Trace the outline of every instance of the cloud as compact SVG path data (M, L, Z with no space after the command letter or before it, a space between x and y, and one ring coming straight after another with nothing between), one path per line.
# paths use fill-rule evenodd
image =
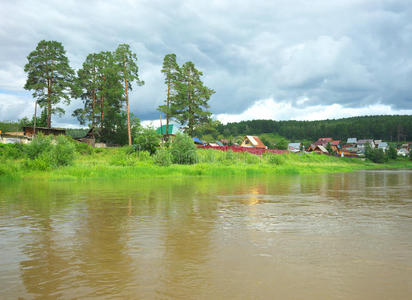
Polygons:
M316 120L333 119L357 116L362 115L399 115L412 114L412 109L404 110L399 110L387 105L379 103L370 105L360 108L355 108L345 107L340 104L320 105L305 107L294 106L292 102L277 102L272 98L268 98L256 102L250 107L240 114L218 114L213 117L225 124L231 122L238 122L244 120L262 119L279 120ZM304 102L308 99L306 98L301 100Z
M281 103L290 103L292 111L308 115L318 107L354 110L358 115L367 112L366 108L383 105L395 111L408 111L412 109L412 27L412 6L403 0L382 1L366 0L267 1L263 0L246 1L200 0L174 1L170 0L118 1L63 1L28 1L2 1L0 12L0 91L19 98L24 92L23 88L26 78L23 70L28 55L40 40L58 40L64 45L72 66L78 70L88 53L115 49L119 43L129 43L139 58L140 76L147 84L135 88L130 96L132 112L140 118L149 120L158 118L157 106L164 100L165 88L160 70L164 54L176 52L179 63L191 60L204 74L204 83L216 91L210 102L214 115L241 115L260 104L262 99L274 98ZM17 119L26 108L19 107L23 102L6 103L8 98L0 98L0 111L8 110L7 117ZM81 101L73 101L64 119L64 123L78 123L70 115L71 108L81 105ZM291 119L299 116L287 114ZM330 110L331 115L338 113Z

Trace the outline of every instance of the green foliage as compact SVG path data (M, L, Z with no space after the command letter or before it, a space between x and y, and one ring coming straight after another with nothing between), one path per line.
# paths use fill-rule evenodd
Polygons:
M275 133L288 139L295 141L302 141L307 147L306 139L312 142L321 137L331 137L337 140L341 140L344 142L351 137L357 137L358 139L369 138L385 140L412 140L412 115L395 115L391 116L387 116L368 116L316 121L298 121L292 120L286 121L264 120L252 120L226 124L219 127L219 132L226 137L230 136L243 135L250 132L261 137L262 134Z
M329 154L333 154L333 150L330 143L329 142L326 146L326 150L327 150Z
M388 150L387 151L387 155L389 159L391 159L396 160L398 157L397 153L397 149L392 145L390 145Z
M138 151L147 151L152 155L154 154L159 146L160 142L160 136L155 132L157 131L153 128L141 128L141 129L135 136L134 141L135 149Z
M172 155L170 151L166 148L162 148L158 150L154 156L154 160L155 164L162 166L168 166L172 164Z
M365 150L365 154L366 158L376 163L383 163L387 161L388 159L388 155L387 157L382 149L376 149L378 148L372 149L370 148Z
M267 163L274 165L281 165L285 163L286 159L285 155L282 155L270 153L266 153L264 156L265 160L266 158Z
M412 150L410 150L409 153L409 158L412 162Z
M191 137L185 134L177 134L171 146L172 162L178 164L192 164L196 163L198 159L197 154L197 149Z
M49 136L45 136L41 133L36 135L33 139L31 143L26 146L26 150L27 156L31 159L35 159L43 153L50 152L52 147L51 142L51 137Z
M187 127L187 133L191 136L193 136L195 127L206 122L208 122L211 114L208 110L209 106L208 102L211 96L215 91L203 85L200 77L204 74L196 69L194 64L191 62L185 62L180 69L179 77L176 88L177 92L175 99L171 106L172 111L174 116L180 124Z
M75 149L77 153L84 155L89 155L93 154L93 147L85 143L75 143Z
M283 138L281 139L280 140L276 145L276 148L280 150L287 150L288 148L288 140L287 140Z
M51 125L51 115L56 113L60 114L64 114L64 110L60 107L56 107L63 99L66 104L70 104L70 99L69 95L71 91L74 72L69 65L69 62L62 44L56 41L49 41L41 40L38 44L35 50L31 52L27 58L29 62L25 65L24 70L28 75L24 88L33 91L33 97L37 100L40 107L47 108L48 117L47 124L50 129Z
M59 135L56 139L56 144L53 148L52 151L52 155L54 164L56 167L63 166L71 165L72 164L74 160L75 152L76 148L73 142L70 138L63 135Z
M17 159L24 158L25 154L24 144L1 144L0 142L0 158L11 159Z

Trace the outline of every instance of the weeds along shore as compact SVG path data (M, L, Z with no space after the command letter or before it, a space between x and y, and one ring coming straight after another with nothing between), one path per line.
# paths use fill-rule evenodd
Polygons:
M61 136L54 142L47 138L42 138L28 145L11 144L5 145L0 145L0 180L44 179L51 180L71 180L154 177L201 176L249 176L287 174L302 174L348 172L365 169L412 169L412 162L406 158L400 158L382 164L378 164L356 158L342 158L312 153L302 154L266 154L259 156L245 152L241 153L229 151L225 152L211 149L194 149L190 148L179 150L180 148L171 149L161 148L151 155L149 151L137 151L132 147L95 149L85 144L79 144L66 137Z

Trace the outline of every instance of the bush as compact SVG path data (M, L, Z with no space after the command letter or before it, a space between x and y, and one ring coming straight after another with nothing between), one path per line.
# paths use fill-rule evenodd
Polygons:
M277 165L281 165L285 163L285 157L282 155L272 153L268 153L264 155L268 163L271 164Z
M188 135L184 134L177 134L171 146L172 162L178 164L192 164L196 163L198 159L196 150L197 149L192 139Z
M147 151L152 155L154 154L159 146L160 142L160 137L153 128L142 128L136 135L134 140L134 144L135 144L133 148L135 151Z
M56 139L56 144L53 148L52 151L52 155L54 164L56 167L63 166L71 165L74 161L75 147L72 140L69 138L63 135L59 135Z
M396 160L397 158L398 157L396 148L392 145L390 145L388 150L387 153L388 158L391 159Z
M34 159L36 158L43 153L48 152L50 151L52 147L51 142L51 137L47 136L44 136L44 135L40 133L34 137L31 143L27 145L26 149L27 155L30 159Z
M91 155L93 152L93 146L92 148L89 144L83 143L76 143L75 146L76 152L81 154L84 155Z
M16 159L23 158L25 155L25 149L23 144L0 144L0 157L12 159Z
M27 169L44 171L49 170L56 166L53 157L47 152L43 152L34 159L25 161L25 166Z
M378 163L383 163L387 161L388 157L388 155L387 157L382 149L368 149L365 153L366 158L367 158L373 162Z
M172 164L172 156L169 150L165 148L161 148L163 149L158 150L154 156L154 161L157 165L164 166L168 166Z

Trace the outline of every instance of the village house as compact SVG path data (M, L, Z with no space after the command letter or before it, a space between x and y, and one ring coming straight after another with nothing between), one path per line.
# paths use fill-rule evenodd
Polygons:
M365 151L366 144L369 144L371 148L375 148L374 140L372 139L362 139L357 141L357 148L358 152L362 153L366 152Z
M329 153L324 146L320 145L317 145L314 144L310 145L308 149L305 151L310 152L314 152L320 154L329 154Z
M303 144L299 143L289 143L288 146L288 150L293 153L296 153L301 151L301 145Z
M259 138L260 137L254 136L245 136L240 146L242 147L246 147L262 149L267 149L267 148Z
M314 144L315 146L320 145L324 147L329 143L330 143L334 140L331 138L319 138Z
M389 148L388 143L386 142L381 142L379 143L377 148L380 149L382 149L385 153Z
M347 144L350 145L356 145L357 143L357 138L348 138L347 140Z

